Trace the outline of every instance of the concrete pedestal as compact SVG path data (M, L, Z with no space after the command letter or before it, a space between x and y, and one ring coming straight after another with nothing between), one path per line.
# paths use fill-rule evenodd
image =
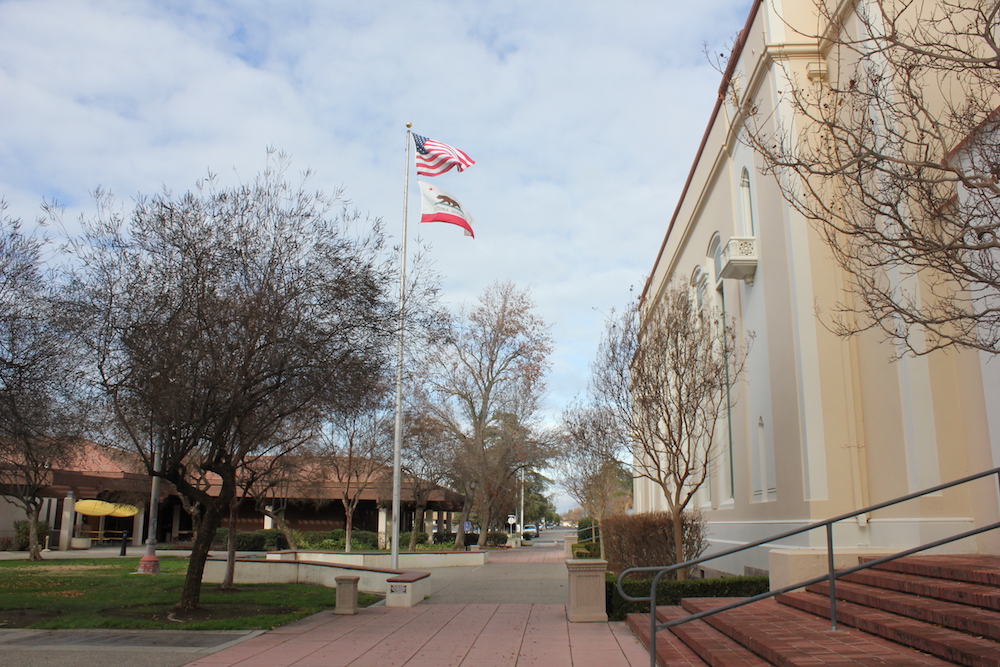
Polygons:
M342 575L335 577L337 597L334 613L338 615L354 615L358 613L358 588L359 576Z
M576 544L576 534L564 536L564 555L566 559L573 559L573 552L572 547L575 542Z
M567 617L570 622L608 622L608 617L606 612L605 589L605 574L607 561L600 559L568 559L566 563L569 573L569 602L567 606Z

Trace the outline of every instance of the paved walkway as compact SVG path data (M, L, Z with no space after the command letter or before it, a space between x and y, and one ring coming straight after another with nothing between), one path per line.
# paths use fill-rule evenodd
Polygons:
M427 600L410 609L368 608L353 616L336 616L329 610L258 636L189 663L188 667L517 667L539 665L546 667L646 667L650 657L624 623L569 623L566 618L567 576L561 531L549 530L532 546L506 551L490 551L488 564L476 567L431 568L432 593Z
M623 623L567 623L563 604L423 604L407 609L369 608L354 616L336 616L328 610L189 663L189 667L497 667L541 665L545 667L645 667L650 657Z
M488 564L477 567L432 568L432 596L411 609L368 608L353 616L336 616L329 610L265 633L169 633L191 637L192 641L180 646L165 631L144 633L111 631L0 631L0 666L114 667L139 664L145 667L367 667L438 667L455 666L498 667L540 665L547 667L644 667L649 664L648 654L624 623L567 623L565 611L567 577L560 531L549 530L533 546L512 550L491 552ZM66 558L80 555L64 552Z

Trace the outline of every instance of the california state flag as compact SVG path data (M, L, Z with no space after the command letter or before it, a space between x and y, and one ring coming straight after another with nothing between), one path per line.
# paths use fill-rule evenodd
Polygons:
M421 192L421 217L420 222L443 222L457 225L465 229L465 235L475 238L472 227L473 219L463 208L460 203L449 194L436 185L432 185L422 181L417 181Z

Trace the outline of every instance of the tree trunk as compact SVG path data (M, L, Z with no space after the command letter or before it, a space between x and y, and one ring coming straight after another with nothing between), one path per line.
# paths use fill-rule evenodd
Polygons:
M286 522L284 516L284 510L276 511L271 511L261 510L265 515L271 518L275 526L282 534L288 544L288 549L293 550L298 550L297 542Z
M597 527L597 535L599 539L599 551L601 560L606 560L605 546L603 542L603 532L601 516L594 519Z
M680 563L685 561L684 551L682 513L681 509L675 509L671 511L675 546L675 563ZM687 573L685 568L676 570L678 580L683 580L687 578Z
M38 525L38 518L40 510L40 506L32 504L27 513L28 527L29 561L39 561L43 560L41 553L41 546L39 542L37 533Z
M416 550L417 537L418 532L424 527L424 517L426 510L426 504L422 505L417 505L414 514L414 523L413 528L411 531L408 549L411 552Z
M467 495L464 501L456 534L455 549L458 550L465 550L465 526L471 512L471 502Z
M193 545L180 599L175 608L179 611L188 611L199 608L202 577L214 534L221 521L222 511L228 502L227 498L220 497L212 500L202 506L202 515ZM228 497L233 491L224 487L222 493Z
M481 550L487 546L490 527L492 526L494 517L493 506L489 503L484 501L483 506L483 523L477 544Z
M353 525L353 516L352 508L348 502L343 502L345 510L345 553L352 553L352 547L351 540Z
M237 589L234 584L236 540L236 522L239 504L239 500L235 494L229 504L229 531L227 545L227 560L225 576L222 584L219 590L228 591L236 591Z

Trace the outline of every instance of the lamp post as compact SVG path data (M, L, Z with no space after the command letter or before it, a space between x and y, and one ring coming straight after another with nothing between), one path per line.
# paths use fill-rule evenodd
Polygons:
M158 574L160 570L160 565L155 552L157 528L160 479L157 473L161 472L163 443L162 432L157 437L157 444L154 459L149 516L149 529L146 544L146 552L139 562L137 573L144 574Z

